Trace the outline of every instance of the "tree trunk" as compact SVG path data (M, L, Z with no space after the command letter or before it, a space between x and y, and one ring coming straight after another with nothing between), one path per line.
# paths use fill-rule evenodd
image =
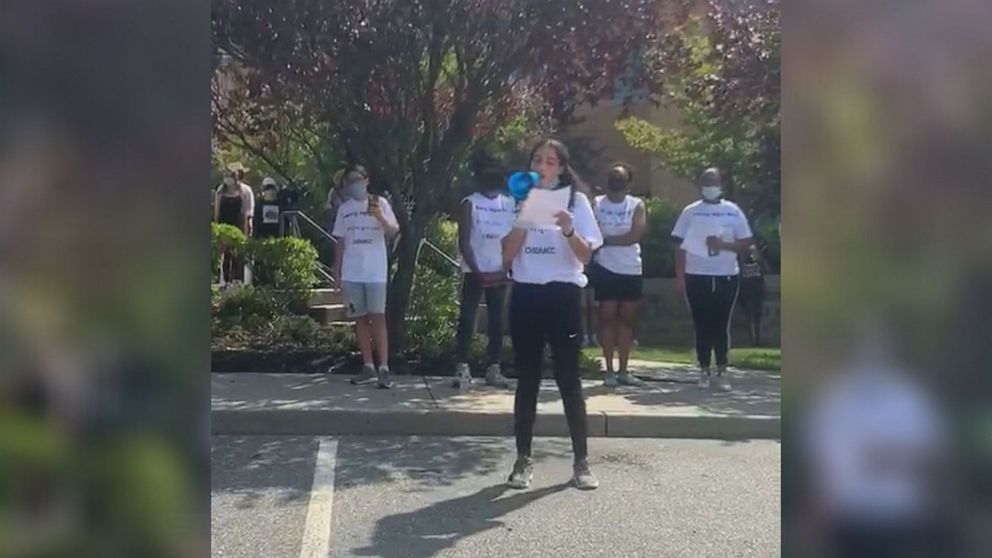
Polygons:
M406 323L405 319L410 302L416 264L416 256L417 248L422 237L423 231L414 225L406 228L399 240L396 250L397 270L390 283L387 304L387 325L389 333L390 347L390 354L394 355L406 345Z

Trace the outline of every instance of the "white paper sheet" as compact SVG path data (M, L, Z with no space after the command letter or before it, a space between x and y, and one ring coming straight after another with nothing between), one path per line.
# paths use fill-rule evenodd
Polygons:
M530 191L527 198L522 205L518 219L537 226L552 226L556 224L555 216L559 211L567 210L570 188L563 188L556 190L546 190L535 188Z

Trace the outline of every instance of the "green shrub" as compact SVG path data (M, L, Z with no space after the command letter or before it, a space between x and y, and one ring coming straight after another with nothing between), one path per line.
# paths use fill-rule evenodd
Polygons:
M430 248L424 248L418 262L408 315L407 343L403 352L416 355L423 360L439 358L452 350L459 312L461 277L461 271ZM440 219L428 229L427 238L450 257L457 258L457 225L451 221Z
M659 199L646 200L647 220L647 230L641 242L644 278L675 277L675 247L671 240L671 232L680 213L680 209L676 208L669 200Z
M780 240L779 219L768 217L757 218L752 225L753 231L756 242L769 268L769 273L776 274L780 273L781 263L781 249Z
M341 353L353 351L356 345L352 328L325 328L308 316L296 315L290 312L284 294L268 287L246 286L227 289L217 293L213 304L212 343L213 349L233 349L278 350L291 349L324 350L330 353Z
M459 310L461 274L453 270L446 272L439 272L427 265L420 265L416 271L416 277L411 296L411 301L407 319L407 342L404 353L415 354L422 359L431 359L438 358L453 348L453 341L456 333Z
M252 286L241 286L230 288L221 292L214 311L215 325L215 331L224 331L239 326L248 329L253 329L257 325L266 323L279 315L289 313L284 300L271 289Z
M220 264L221 255L227 248L237 253L245 249L246 238L243 232L238 228L228 224L223 224L211 222L211 255L212 271L218 271Z
M253 239L248 242L246 252L253 261L253 283L288 293L291 299L305 298L317 281L318 253L310 242L301 238L284 237L279 238Z

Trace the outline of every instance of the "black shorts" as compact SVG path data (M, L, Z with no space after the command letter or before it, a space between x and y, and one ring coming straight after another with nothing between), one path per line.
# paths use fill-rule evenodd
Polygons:
M595 301L637 301L642 298L643 290L643 278L639 275L628 275L616 273L598 264L592 264L590 268L590 283L595 287Z

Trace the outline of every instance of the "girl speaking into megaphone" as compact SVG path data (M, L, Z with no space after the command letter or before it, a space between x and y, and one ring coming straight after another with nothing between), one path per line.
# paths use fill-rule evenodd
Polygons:
M513 283L509 315L516 369L519 375L515 403L515 432L518 457L507 484L514 488L528 488L532 477L533 465L531 449L544 346L549 343L553 359L555 378L562 398L571 436L575 460L573 483L580 489L595 489L599 484L588 465L586 411L578 367L582 336L580 298L582 289L588 282L582 267L590 261L593 251L604 243L587 195L577 189L576 178L569 165L568 151L561 142L549 138L536 145L530 156L530 171L536 174L537 183L526 193L512 230L502 241L504 266L512 272Z

